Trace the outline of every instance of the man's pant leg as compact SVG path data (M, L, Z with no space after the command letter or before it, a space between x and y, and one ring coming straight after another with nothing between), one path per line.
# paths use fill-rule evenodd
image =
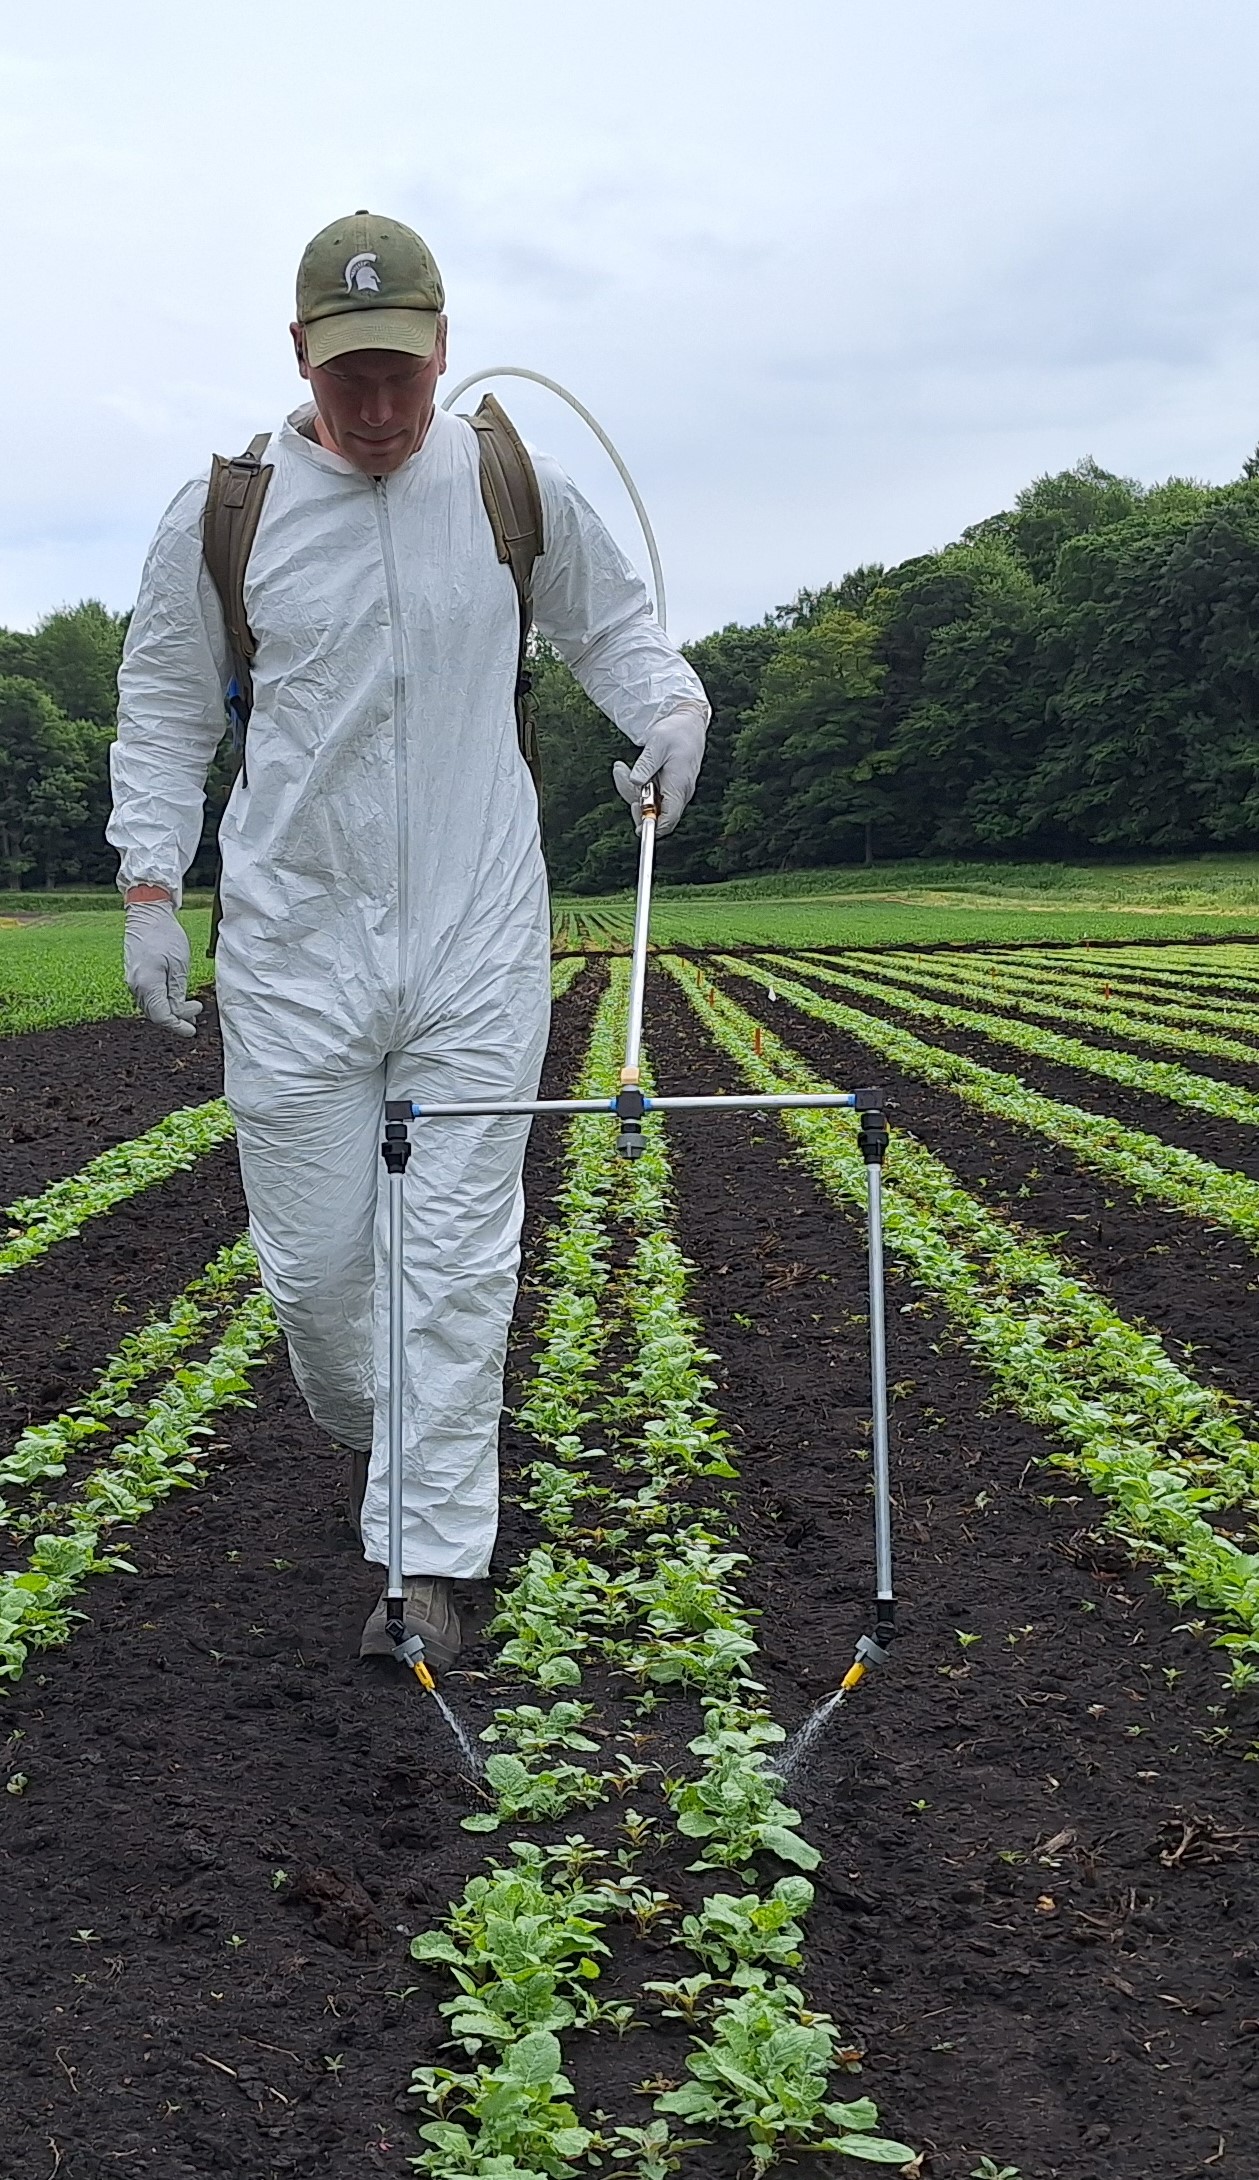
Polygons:
M265 1086L242 1080L228 1064L228 1095L235 1122L251 1231L266 1290L287 1339L293 1375L316 1423L342 1444L364 1452L372 1443L374 1378L373 1333L374 1229L381 1162L383 1066L329 1079L274 1078Z
M516 1296L523 1203L521 1175L529 1128L528 1119L424 1120L411 1123L412 1156L404 1179L405 1359L403 1410L403 1572L477 1580L488 1572L498 1521L498 1439L506 1342ZM443 1032L444 1050L395 1055L388 1063L388 1096L435 1102L483 1096L510 1101L535 1097L548 1026L547 986L536 993L524 978L516 988L515 1018L490 1060L474 1040L462 1048L456 1026ZM376 1340L378 1398L373 1456L362 1514L367 1558L383 1566L387 1549L387 1203L382 1185L378 1237Z

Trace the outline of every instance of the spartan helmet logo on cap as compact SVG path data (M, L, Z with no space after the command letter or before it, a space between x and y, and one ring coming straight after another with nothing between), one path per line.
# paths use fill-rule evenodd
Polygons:
M349 293L380 292L381 282L375 268L377 252L361 252L352 257L346 264L344 274L345 287Z

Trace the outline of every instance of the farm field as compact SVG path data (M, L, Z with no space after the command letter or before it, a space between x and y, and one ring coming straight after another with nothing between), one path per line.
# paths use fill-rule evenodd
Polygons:
M1142 866L981 865L908 862L879 868L793 873L663 889L657 896L652 932L658 945L701 948L966 947L1193 942L1259 936L1259 857L1207 857ZM131 1014L121 969L122 921L113 888L78 895L0 894L0 1036ZM557 896L552 907L556 952L624 952L632 935L633 899L628 893L598 899ZM209 897L190 893L183 913L192 948L192 989L203 992L213 979L205 949L209 927Z
M912 861L878 867L762 875L702 886L668 886L668 842L661 849L661 878L652 918L656 942L687 947L786 945L795 947L988 945L1085 942L1126 943L1138 938L1167 941L1259 934L1259 857L1213 856L1136 866L940 863ZM633 900L629 893L603 898L558 898L555 905L556 945L606 950L630 941Z
M979 954L833 946L786 931L657 955L646 1015L655 1080L675 1091L885 1086L893 1125L886 1194L900 1636L891 1665L856 1690L799 1767L780 1773L785 1739L838 1684L866 1622L871 1572L863 1179L850 1115L673 1117L636 1166L616 1162L603 1121L536 1127L527 1164L526 1264L509 1370L502 1530L492 1583L466 1588L475 1634L447 1690L480 1764L394 1668L362 1669L352 1653L374 1587L341 1517L341 1457L307 1420L258 1289L218 1073L212 1007L190 1054L130 1020L82 1018L0 1041L10 1213L0 1225L2 1778L0 2044L20 2082L4 2137L14 2176L294 2179L355 2173L717 2180L780 2167L812 2180L866 2165L934 2180L1182 2180L1201 2171L1250 2180L1256 2131L1259 1386L1259 944L1019 945ZM593 923L557 968L547 1095L614 1084L626 973Z

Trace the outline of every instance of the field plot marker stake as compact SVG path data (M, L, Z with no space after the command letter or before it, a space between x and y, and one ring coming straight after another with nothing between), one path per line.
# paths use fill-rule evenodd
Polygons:
M641 1088L641 1056L657 808L654 782L642 792L638 875L624 1063L616 1096L601 1098L447 1102L421 1105L409 1100L387 1100L382 1153L389 1179L388 1258L389 1327L388 1444L388 1557L385 1624L396 1657L441 1704L419 1637L406 1636L402 1558L402 1402L404 1367L403 1184L411 1152L409 1124L423 1119L604 1114L619 1121L616 1149L625 1157L640 1157L645 1147L642 1122L648 1112L708 1112L846 1109L859 1115L858 1140L867 1175L868 1277L876 1574L872 1633L863 1633L839 1689L815 1712L796 1739L809 1738L873 1666L887 1663L895 1632L882 1217L882 1168L890 1139L882 1090L869 1087L846 1093L725 1094L648 1097Z

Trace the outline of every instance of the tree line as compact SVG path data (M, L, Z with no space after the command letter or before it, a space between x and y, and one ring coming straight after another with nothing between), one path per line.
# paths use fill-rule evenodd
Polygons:
M956 543L890 567L867 564L748 625L734 624L684 647L714 706L708 755L695 805L662 856L664 876L677 882L904 856L1069 858L1259 845L1259 451L1236 482L1214 488L1179 478L1149 488L1085 461L1020 491L1013 507L970 526ZM12 888L110 882L115 861L103 842L117 667L127 619L91 601L48 617L33 633L0 631L0 884ZM605 892L633 878L633 839L609 767L626 746L545 643L531 657L532 700L544 762L544 834L554 883L579 892ZM213 834L232 776L226 742L210 776L206 833L191 882L211 880Z

